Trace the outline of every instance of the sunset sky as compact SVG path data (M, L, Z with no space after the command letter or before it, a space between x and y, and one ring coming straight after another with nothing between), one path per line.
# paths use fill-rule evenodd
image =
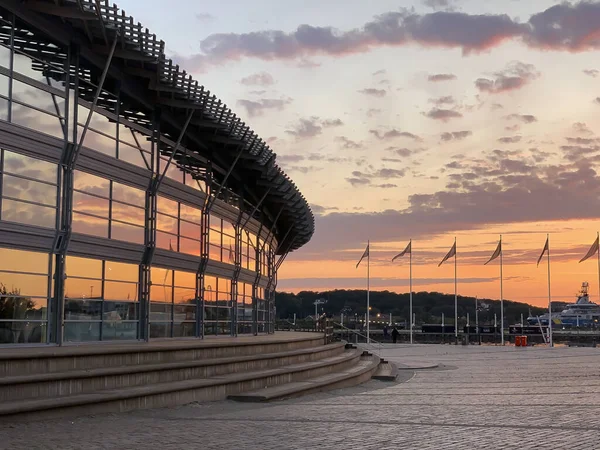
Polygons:
M498 263L482 266L495 249L499 235L503 234L504 252L505 298L542 305L547 301L546 265L535 265L549 232L552 261L552 292L555 300L572 300L582 281L590 281L592 299L598 301L598 269L596 259L577 264L596 237L600 207L600 178L596 172L600 161L600 2L559 2L547 0L416 0L412 1L308 0L301 2L248 0L151 2L139 0L119 0L120 6L164 40L170 56L228 105L270 143L282 168L291 176L310 203L316 216L316 231L311 243L288 257L279 274L278 290L364 288L366 270L354 267L370 238L372 259L371 280L372 289L407 290L408 260L389 262L413 238L415 290L453 291L453 265L436 266L458 237L458 294L499 298Z

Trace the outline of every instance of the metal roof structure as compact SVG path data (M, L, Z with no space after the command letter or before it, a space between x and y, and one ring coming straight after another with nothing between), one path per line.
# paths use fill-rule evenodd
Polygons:
M108 75L132 101L118 112L132 122L145 126L149 123L148 112L159 106L161 133L170 135L173 141L184 131L183 148L177 147L173 159L181 166L204 170L211 167L216 185L226 182L226 187L242 197L248 205L248 211L256 212L259 203L262 214L258 220L275 229L275 235L279 243L278 253L283 254L297 249L309 241L314 232L314 217L307 201L293 182L276 163L276 155L264 141L220 100L165 55L165 43L115 5L110 5L107 0L4 0L2 6L60 40L67 40L77 45L86 61L100 69L104 67L108 54L113 55ZM26 36L23 45L38 47L38 51L55 52L57 60L61 59L61 50L52 43ZM98 100L98 105L109 110L114 110L114 101L108 95ZM161 150L170 156L169 148ZM90 90L90 100L95 94Z

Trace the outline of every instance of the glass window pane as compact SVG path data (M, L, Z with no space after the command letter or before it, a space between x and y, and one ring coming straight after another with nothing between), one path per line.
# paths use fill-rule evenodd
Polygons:
M221 261L221 247L213 246L215 245L210 245L209 248L209 259L217 261Z
M176 235L178 230L178 223L177 225L178 219L174 218L161 214L157 214L157 229L166 232L171 233Z
M97 196L109 198L110 184L109 180L79 171L74 171L74 187L75 189L93 194Z
M6 174L3 175L3 196L10 197L17 199L39 203L50 206L55 206L57 201L57 191L55 187L42 183L21 178Z
M150 297L153 302L161 302L172 303L172 287L168 286L160 285L152 285L150 292Z
M215 216L211 214L210 217L210 228L220 232L222 231L222 221L220 218Z
M180 244L179 252L195 256L200 256L201 252L201 245L200 241L183 238L179 238Z
M46 343L47 329L46 322L37 322L33 321L27 322L22 322L0 321L0 344L24 344L29 343L33 344Z
M108 219L103 219L89 216L75 212L73 214L73 219L72 228L74 232L96 236L101 237L108 238Z
M201 210L187 205L181 204L180 208L180 218L191 222L195 224L199 225L201 221Z
M101 280L84 279L68 277L65 283L65 299L102 299L102 284Z
M132 340L137 339L138 335L137 332L138 326L138 322L124 322L116 320L107 320L106 318L102 325L102 341L119 340Z
M167 214L171 216L178 217L178 203L161 196L158 196L157 201L157 210L163 214Z
M117 240L123 241L131 243L143 245L144 243L144 228L138 226L125 224L118 222L113 221L112 223L111 238Z
M113 200L121 201L122 202L137 206L141 208L145 208L145 192L139 189L127 186L120 183L113 183Z
M118 220L131 224L139 225L143 227L145 222L145 210L132 206L121 204L122 203L113 202L112 214L112 218Z
M139 319L139 304L135 302L117 301L105 300L103 304L103 319L105 322L114 323L120 321L134 321Z
M223 223L223 233L233 237L235 236L235 230L233 224L232 224L229 222L224 220Z
M150 165L151 156L147 154L142 153L140 149L132 147L128 145L123 143L119 143L118 159L135 165L139 167L146 168L148 167L146 161Z
M90 195L80 192L73 192L73 205L74 211L86 213L105 218L108 218L109 210L109 200Z
M4 151L4 171L55 184L57 183L57 165L55 164L8 151Z
M40 297L48 297L48 277L44 275L32 275L16 273L0 272L0 281L2 291L9 295L35 296Z
M151 338L165 338L170 337L171 333L171 323L154 323L154 322L150 324L150 329L149 333Z
M44 274L47 275L48 271L49 255L44 253L16 250L4 248L0 248L0 271L5 270L25 272Z
M175 286L184 288L195 289L196 283L196 273L180 271L175 271Z
M104 290L104 299L113 300L119 300L136 301L137 299L138 288L137 284L105 281Z
M195 289L191 289L175 287L174 290L174 302L180 304L195 304Z
M54 115L58 115L63 116L65 111L65 99L55 94L53 102L53 97L50 93L14 79L13 82L13 92L12 90L13 99L46 111ZM54 102L58 105L58 113L57 111Z
M162 231L156 231L156 247L171 251L177 251L177 236L161 232Z
M91 320L100 320L102 316L102 301L96 300L65 298L65 320L73 321L78 320L88 321Z
M81 277L97 279L102 279L102 261L97 259L83 258L71 256L67 256L66 261L66 273L68 277Z
M36 320L38 321L47 319L47 298L33 298L22 294L16 289L11 289L0 282L0 320Z
M111 261L106 261L105 266L105 278L108 280L138 282L139 274L139 266L135 264L120 263Z
M183 236L199 240L201 236L201 228L199 224L197 225L189 223L190 222L180 221L180 235Z
M75 342L98 341L100 338L100 328L101 324L97 322L67 322L64 327L65 331L65 341Z
M13 123L62 139L64 139L64 133L59 118L50 115L17 103L12 103L12 116L11 118Z

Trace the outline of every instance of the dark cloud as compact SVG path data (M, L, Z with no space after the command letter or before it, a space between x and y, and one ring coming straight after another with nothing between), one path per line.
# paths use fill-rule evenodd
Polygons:
M491 166L466 165L460 170L470 174L470 179L456 179L459 187L453 190L442 190L432 193L411 195L408 199L408 206L401 210L390 210L374 213L352 213L338 212L316 219L316 233L312 240L298 253L298 257L317 258L333 249L338 251L353 248L368 235L380 242L390 242L411 237L415 239L428 238L450 232L474 230L497 224L574 219L596 219L600 204L600 177L585 159L574 164L544 166L528 164L517 157L499 161ZM552 207L548 207L548 199L552 199Z
M600 104L600 97L596 97L594 100L595 103Z
M257 95L261 96L265 94L268 91L264 90L255 90L248 92L253 95Z
M351 178L346 178L346 182L347 181L354 187L356 187L368 185L371 183L371 180L367 178L353 177L349 177Z
M491 108L493 110L497 110L502 109L504 108L502 104L496 103L492 103Z
M429 102L434 104L438 106L447 105L451 105L455 103L455 100L453 96L444 96L436 98L430 99L429 98Z
M272 75L266 72L259 72L261 73L256 73L243 78L240 81L240 83L245 85L252 86L269 86L275 84L275 81Z
M187 58L186 66L193 70L202 69L211 64L218 64L243 58L257 58L265 60L302 60L314 55L327 55L338 57L350 54L367 52L374 48L415 44L427 47L460 48L464 54L489 50L507 40L516 39L533 48L575 52L600 49L600 39L596 38L600 30L600 4L582 1L573 4L565 3L551 7L533 16L526 22L518 22L507 15L471 14L460 12L439 11L426 14L418 14L407 8L381 14L360 27L345 31L341 31L329 26L314 26L303 24L293 31L267 30L244 33L224 33L212 34L200 42L201 53Z
M293 129L284 131L287 133L294 136L298 139L301 139L314 137L322 133L322 126L318 122L316 118L311 118L309 119L300 119L298 123L294 125Z
M342 126L343 122L339 119L320 119L319 117L313 116L314 117L300 119L298 123L294 125L292 129L284 131L287 133L294 136L298 139L314 137L322 133L323 128L329 128Z
M328 213L329 212L336 211L340 209L336 207L329 207L316 204L310 204L311 209L315 215L323 215Z
M328 119L323 121L322 122L322 126L327 128L332 127L336 127L344 125L341 119Z
M582 145L588 145L600 142L600 139L596 138L591 138L571 137L566 137L567 142L571 144Z
M377 71L372 74L374 76L382 75L386 73L387 72L386 69L382 69Z
M383 111L380 109L370 108L366 113L367 116L369 117L373 117L380 114Z
M505 128L506 131L514 132L520 130L521 126L518 124L513 124L515 125L507 126Z
M262 116L266 111L271 110L281 111L288 105L292 102L292 98L286 98L282 99L261 99L257 101L244 99L238 100L237 104L245 108L249 116L252 117Z
M214 20L215 20L215 16L212 15L208 13L199 13L195 15L196 19L202 22L210 22Z
M600 152L600 145L565 145L560 147L560 149L563 153L563 155L567 160L572 161L579 161L588 158L589 156Z
M376 187L384 189L396 188L397 186L396 184L388 183L384 183L374 186Z
M335 139L336 141L341 142L343 148L348 149L358 149L362 147L362 144L354 141L344 136L337 136Z
M597 69L585 69L584 68L583 73L591 77L596 78L600 73Z
M464 130L466 131L446 132L442 133L441 136L442 141L446 141L459 140L465 139L467 137L472 135L472 131L468 131Z
M387 162L399 163L403 163L404 161L400 159L396 158L389 158L386 157L382 158L382 161Z
M521 136L512 136L510 137L502 137L498 139L498 142L507 144L516 143L520 142L522 138Z
M286 166L286 171L290 173L295 172L305 174L323 170L323 168L322 167L312 166Z
M479 91L495 94L520 89L533 80L537 78L539 74L533 65L516 61L509 64L507 68L502 71L496 72L493 79L485 78L480 78L475 81L475 85Z
M456 0L422 0L422 3L426 6L435 10L445 9L449 9L453 7Z
M464 116L461 113L451 110L434 108L428 112L423 114L427 117L436 120L447 121L454 118L460 118Z
M359 91L358 92L368 96L379 97L379 98L384 97L387 93L387 91L383 89L370 88L366 88Z
M457 79L456 75L452 74L434 74L428 76L428 81L433 82L449 81Z
M575 132L582 134L592 134L592 132L589 128L586 123L581 122L577 122L573 124L573 128Z
M507 120L517 120L521 122L526 124L530 124L536 122L537 122L537 118L535 116L527 114L523 115L524 114L511 114L507 116L506 117Z
M398 155L398 156L405 157L405 158L410 156L414 153L416 153L417 152L408 148L407 148L387 147L386 150L394 153Z
M286 155L282 155L278 154L276 157L277 162L280 163L287 164L292 163L296 163L304 160L306 158L302 155L294 154Z
M421 139L420 137L412 133L408 132L404 132L396 129L391 130L383 133L377 130L369 130L369 133L373 134L376 137L381 140L386 140L398 138L402 137L412 139L416 141L420 141Z

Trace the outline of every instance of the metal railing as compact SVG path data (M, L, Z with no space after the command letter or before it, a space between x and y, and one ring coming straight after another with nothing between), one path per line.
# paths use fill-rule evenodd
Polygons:
M373 339L361 333L354 329L351 329L338 322L334 322L332 323L341 329L349 335L347 336L353 335L357 338L359 337L364 338L365 342L360 344L356 338L355 342L358 346L374 353L381 358L382 352L382 342ZM348 338L348 342L352 341Z

